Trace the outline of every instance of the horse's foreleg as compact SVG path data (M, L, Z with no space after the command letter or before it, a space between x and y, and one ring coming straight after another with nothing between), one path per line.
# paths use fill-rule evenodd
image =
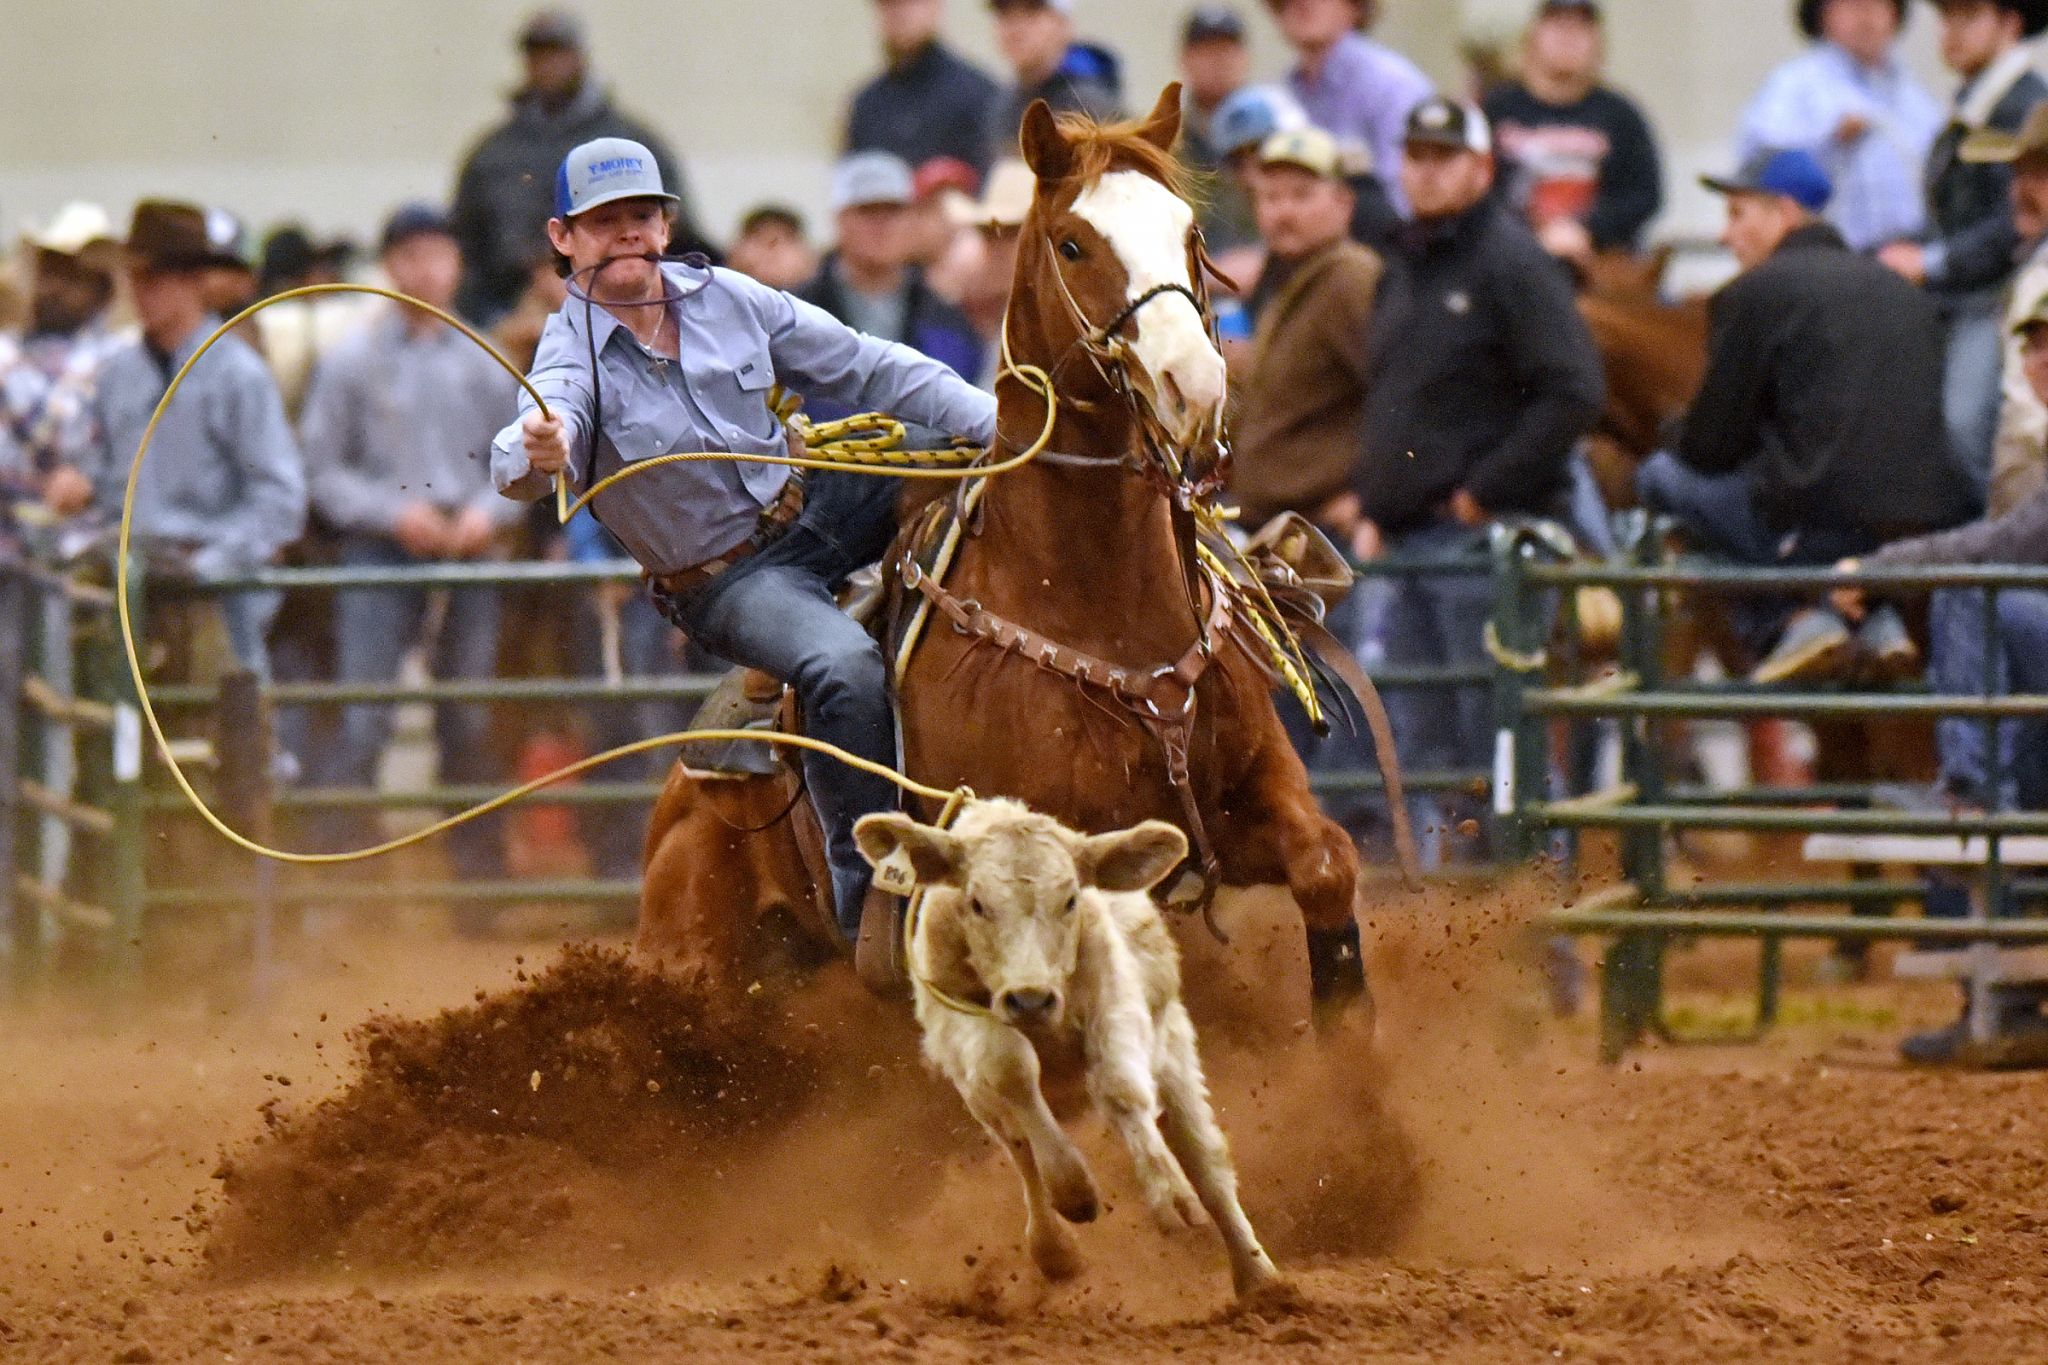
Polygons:
M1349 835L1322 812L1308 784L1307 773L1274 716L1256 767L1242 786L1240 796L1226 804L1231 813L1223 845L1224 881L1232 886L1286 884L1303 916L1313 997L1320 1008L1340 1007L1364 996L1367 988L1355 908L1360 871L1358 852Z

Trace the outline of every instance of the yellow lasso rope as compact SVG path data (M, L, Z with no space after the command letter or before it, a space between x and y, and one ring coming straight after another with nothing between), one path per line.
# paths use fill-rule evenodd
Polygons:
M413 833L362 850L313 854L274 849L251 840L229 827L200 796L176 758L149 695L131 618L128 584L134 509L141 467L171 401L201 358L236 327L269 307L293 299L337 293L369 294L412 306L449 324L489 354L534 400L544 415L549 412L545 399L517 367L474 328L444 310L395 290L369 285L337 283L302 286L253 303L217 327L181 366L158 402L138 446L124 489L116 556L116 609L125 655L144 721L178 789L214 830L240 849L277 861L305 865L350 863L376 857L422 842L484 816L547 787L613 761L664 747L699 741L758 741L820 752L931 801L955 800L961 794L934 788L809 736L734 730L677 732L632 743L578 761ZM993 465L955 468L921 468L862 461L878 452L863 449L847 460L705 452L678 453L636 463L600 483L562 513L564 521L605 487L665 463L719 459L910 478L979 478L1020 468L1048 446L1058 413L1050 377L1040 368L1011 362L1005 337L1002 368L1040 393L1048 410L1040 437L1016 457ZM830 435L849 429L872 429L888 419L857 418L816 430ZM566 504L566 481L557 476L558 509Z

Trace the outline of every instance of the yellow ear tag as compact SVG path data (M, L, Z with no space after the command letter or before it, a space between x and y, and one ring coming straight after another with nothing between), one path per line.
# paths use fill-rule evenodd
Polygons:
M908 850L899 846L876 866L873 880L876 886L891 894L906 896L913 894L917 888L914 868Z

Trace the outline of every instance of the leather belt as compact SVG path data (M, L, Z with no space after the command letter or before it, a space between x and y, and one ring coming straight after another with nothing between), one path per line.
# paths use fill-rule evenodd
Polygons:
M705 586L779 539L800 516L806 502L804 481L800 472L785 483L776 500L761 512L754 532L745 540L721 554L684 569L667 574L647 574L648 581L660 592L672 598L683 597Z

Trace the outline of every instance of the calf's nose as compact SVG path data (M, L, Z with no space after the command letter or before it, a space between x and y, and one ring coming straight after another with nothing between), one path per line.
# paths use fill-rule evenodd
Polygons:
M1005 1015L1014 1022L1028 1022L1049 1017L1057 1006L1059 997L1056 992L1042 989L1017 989L1004 992L1000 1002Z

